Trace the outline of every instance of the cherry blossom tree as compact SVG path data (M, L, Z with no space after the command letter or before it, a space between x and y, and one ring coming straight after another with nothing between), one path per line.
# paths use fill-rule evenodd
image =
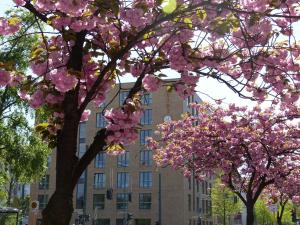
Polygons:
M265 189L262 194L264 200L270 205L273 204L271 205L277 204L276 220L278 225L282 225L283 223L283 217L286 210L286 207L288 203L292 201L292 203L297 204L299 204L300 200L300 182L299 171L295 170L290 173L287 179L285 179L281 182L277 182L270 186Z
M299 44L294 36L294 23L300 19L297 0L264 0L260 1L242 0L137 0L14 0L16 6L30 12L35 18L34 25L39 27L39 32L32 31L30 23L27 27L17 16L0 19L0 35L8 36L8 40L11 44L22 38L38 33L40 37L39 44L33 47L30 62L31 73L22 73L12 64L4 61L0 63L0 87L17 86L21 98L36 109L45 108L50 116L48 123L37 126L51 146L57 149L56 182L56 189L43 213L43 225L68 225L73 211L72 197L74 188L80 176L99 151L107 150L115 152L136 140L138 123L143 110L139 100L144 91L153 92L161 86L162 77L171 70L181 77L168 85L168 90L175 90L183 99L193 93L200 77L210 77L224 83L241 97L261 101L268 97L291 104L299 99ZM93 142L82 158L76 157L77 145L77 130L80 122L88 119L89 111L85 109L89 103L99 105L105 101L106 94L119 78L128 74L134 76L136 81L123 105L105 112L107 126L96 134ZM9 37L21 28L25 30L17 37Z
M238 107L234 105L230 105L228 109L214 108L207 104L200 105L192 105L198 110L199 116L186 116L181 120L163 124L159 126L158 130L162 138L159 142L153 139L149 139L149 147L156 151L155 158L159 165L170 165L175 169L181 170L188 177L194 172L199 179L204 179L207 175L222 174L221 178L222 182L234 192L241 200L245 204L247 211L247 225L252 225L254 222L254 213L253 211L255 203L263 191L272 184L279 187L293 178L298 177L300 153L300 140L298 125L286 121L290 116L291 111L282 109L281 113L276 116L272 107L264 110L259 107L248 110L244 107ZM294 187L284 186L290 190Z

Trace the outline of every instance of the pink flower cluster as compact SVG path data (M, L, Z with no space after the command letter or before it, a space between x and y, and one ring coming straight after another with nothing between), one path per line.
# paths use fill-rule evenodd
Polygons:
M20 96L28 100L34 108L45 105L56 112L52 119L63 125L62 104L67 92L74 91L74 102L78 103L78 108L87 99L98 105L104 102L107 93L119 77L129 73L138 79L143 73L147 74L143 80L140 88L153 93L161 86L157 75L167 68L173 73L181 74L181 79L174 84L174 88L182 99L193 94L200 77L209 77L225 83L231 88L242 87L236 91L242 90L260 102L273 95L291 106L299 100L300 77L299 44L294 38L294 23L299 22L297 0L277 1L264 1L242 0L238 6L223 7L224 0L212 0L210 4L201 0L177 0L177 16L164 12L163 7L156 0L110 1L72 0L38 0L34 1L14 0L15 4L20 7L26 5L40 13L53 29L57 32L39 40L39 45L33 48L30 66L35 78L33 88L26 93L26 88L20 90ZM108 139L109 143L119 142L126 144L132 142L136 137L135 127L142 110L134 104L133 110L113 109L107 112L108 129L112 134ZM0 35L9 35L19 30L20 26L18 19L0 19ZM4 86L18 83L14 71L0 70L0 85ZM238 136L240 132L247 141L247 133L232 126L233 132L237 137L231 137L229 144L237 144L242 137ZM71 69L74 53L78 61L79 71ZM178 163L186 158L176 154ZM210 130L215 127L220 128L215 124L207 124ZM252 143L251 148L260 149L260 145ZM168 151L164 160L171 156L174 152ZM86 120L89 113L85 112L82 119ZM228 124L223 124L225 130L229 131ZM73 49L82 46L79 53ZM220 161L221 156L212 155ZM228 161L222 163L229 168ZM221 128L217 134L223 134ZM254 158L262 155L254 154ZM248 170L242 170L246 175ZM202 140L208 142L213 140Z
M18 22L9 23L11 22L7 19L0 18L0 35L9 35L17 32L18 30L19 32L20 27L20 23Z
M4 70L0 69L0 87L3 86L1 87L8 85L11 81L11 77L10 73Z
M288 122L292 117L288 108L283 109L279 114L274 113L274 108L263 109L259 107L255 107L252 109L230 105L228 109L224 109L220 107L215 108L208 104L203 104L191 106L198 110L198 116L185 116L182 120L161 124L158 129L158 132L162 138L161 143L152 139L149 140L149 148L155 150L156 154L155 158L160 165L171 165L173 168L182 170L186 173L193 171L200 174L222 173L222 181L229 186L232 185L246 194L250 187L253 192L271 184L275 184L282 187L285 182L287 184L294 180L300 181L300 173L296 173L300 168L299 162L300 158L300 137L297 123ZM296 112L292 115L297 116L300 112ZM295 174L290 172L295 170ZM261 177L266 177L262 181Z
M182 74L181 78L176 82L175 87L176 92L177 92L182 99L186 99L185 98L194 94L197 83L199 79L199 77L198 75L188 74L184 73L186 74Z
M142 114L142 111L138 110L133 112L126 110L126 105L122 108L116 109L116 108L109 110L106 111L104 116L108 122L107 129L109 135L107 138L107 143L110 144L114 143L115 144L129 145L130 144L137 140L138 136L137 130L136 128L140 121L140 118ZM131 104L131 100L127 100L127 104Z
M160 86L161 82L160 79L153 75L147 74L143 79L143 85L144 89L148 91L149 92L154 92L158 90Z

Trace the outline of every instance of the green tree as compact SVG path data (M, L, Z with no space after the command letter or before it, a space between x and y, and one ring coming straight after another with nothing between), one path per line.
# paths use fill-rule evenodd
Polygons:
M279 225L283 224L286 225L291 225L293 224L292 219L292 213L293 205L291 201L277 202L277 210L273 212L270 209L264 199L259 199L255 205L255 217L258 224L263 225L273 224L275 223Z
M5 124L0 124L0 129L2 133L0 140L0 176L6 181L4 187L7 197L6 205L11 206L11 198L12 192L18 182L25 183L30 182L40 177L44 174L46 168L47 158L49 154L49 149L41 140L37 134L29 127L26 120L23 116L16 114L12 115Z
M29 110L26 104L20 100L16 87L7 86L4 88L0 89L0 179L0 206L11 206L21 209L23 214L28 211L29 201L28 196L21 198L15 198L12 194L18 183L28 183L39 178L44 175L47 164L47 158L49 154L49 149L42 141L40 137L29 125L28 118L24 116ZM34 16L21 10L13 10L6 12L7 16L16 15L22 19L24 24L23 28L17 33L11 36L7 37L0 36L0 41L2 44L0 48L0 64L9 62L8 65L18 69L18 71L25 71L28 67L31 49L37 42L38 36L38 26L36 25ZM0 219L0 224L15 224L15 218L8 216L2 216ZM24 35L30 30L31 33L37 33L36 35Z
M235 215L241 211L242 207L241 202L240 202L232 191L224 186L221 182L219 178L217 179L216 179L214 183L211 191L212 205L212 214L218 218L222 218L222 224L225 225L229 224L231 217Z
M274 216L265 203L262 199L258 199L255 205L255 216L257 223L261 224L259 225L263 225L272 224L274 221Z
M23 10L17 9L19 10L11 10L6 12L8 18L12 15L17 16L21 18L24 25L17 33L8 37L4 36L0 36L0 43L2 44L0 47L0 66L3 62L13 68L17 68L19 72L25 71L28 67L29 60L28 60L31 56L31 51L32 47L36 45L38 40L39 32L39 27L36 25L34 16L31 14ZM12 114L11 112L17 111L21 113L23 110L27 109L26 103L19 98L16 87L7 86L0 90L0 121L6 119ZM35 33L35 35L26 35L26 33L29 29L31 33ZM26 88L26 86L23 87Z

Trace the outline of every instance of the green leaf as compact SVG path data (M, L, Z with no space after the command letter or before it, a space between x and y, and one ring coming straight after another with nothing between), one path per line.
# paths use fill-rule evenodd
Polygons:
M192 29L192 20L189 18L184 18L184 22L188 27L188 28Z
M201 19L199 20L204 21L207 16L207 14L205 10L204 9L201 9L197 10L197 16Z
M162 5L161 4L163 12L167 14L169 14L175 11L177 7L177 1L175 0L163 0Z

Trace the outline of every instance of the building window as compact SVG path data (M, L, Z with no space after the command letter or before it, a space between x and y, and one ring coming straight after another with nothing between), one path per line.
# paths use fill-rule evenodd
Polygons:
M45 209L48 202L48 195L38 195L39 209Z
M188 105L189 104L194 102L194 95L190 96L188 96L187 101Z
M128 188L129 186L129 173L125 172L118 172L117 175L117 188Z
M207 199L205 203L206 203L206 214L209 214L209 210L210 212L209 207L209 201Z
M76 209L83 209L84 207L84 185L82 184L78 184L77 187L76 205Z
M128 193L117 193L117 206L116 204L118 210L128 209L129 195Z
M80 177L77 184L76 201L76 209L82 209L84 208L85 200L85 188L86 174L86 170Z
M97 113L96 116L96 127L99 128L104 128L106 126L106 122L105 118L102 113Z
M152 135L152 130L141 130L140 133L140 143L141 145L145 145L146 143L146 139L147 137L151 137Z
M105 174L103 173L95 173L94 176L94 189L98 189L105 188Z
M151 225L151 219L136 219L135 221L135 225Z
M140 151L140 164L144 166L152 166L152 163L153 155L151 150L144 150Z
M191 194L188 194L188 210L191 211Z
M126 218L118 218L120 219L116 219L116 225L122 225L126 224Z
M95 168L104 168L105 164L105 153L103 152L99 152L101 153L98 153L95 159Z
M151 188L152 186L152 172L140 172L140 177L139 175L140 183L140 188Z
M51 156L48 156L47 161L47 168L50 168L51 164L52 158Z
M81 122L79 125L79 143L84 143L86 142L85 138L86 140L86 122Z
M95 219L93 224L96 225L110 225L110 219Z
M145 93L141 98L141 103L144 105L148 105L152 104L152 94L150 93Z
M196 199L196 208L197 212L200 212L200 200L198 196Z
M142 209L151 209L151 193L140 193L139 196L139 208Z
M117 162L117 166L120 167L128 167L129 165L129 153L127 150L125 153L118 155Z
M79 143L79 147L78 156L80 158L85 154L87 146L86 147L86 143Z
M105 207L105 194L94 194L93 197L93 208L96 209L104 209Z
M48 175L46 175L42 178L41 179L39 183L39 189L41 190L45 190L49 189L49 178L50 176Z
M119 105L123 105L123 104L129 93L129 91L121 91L119 95Z
M143 125L148 125L152 124L152 109L148 109L144 110L144 112L141 118L140 124L141 123Z
M198 193L199 191L199 181L197 179L196 183L196 187Z

